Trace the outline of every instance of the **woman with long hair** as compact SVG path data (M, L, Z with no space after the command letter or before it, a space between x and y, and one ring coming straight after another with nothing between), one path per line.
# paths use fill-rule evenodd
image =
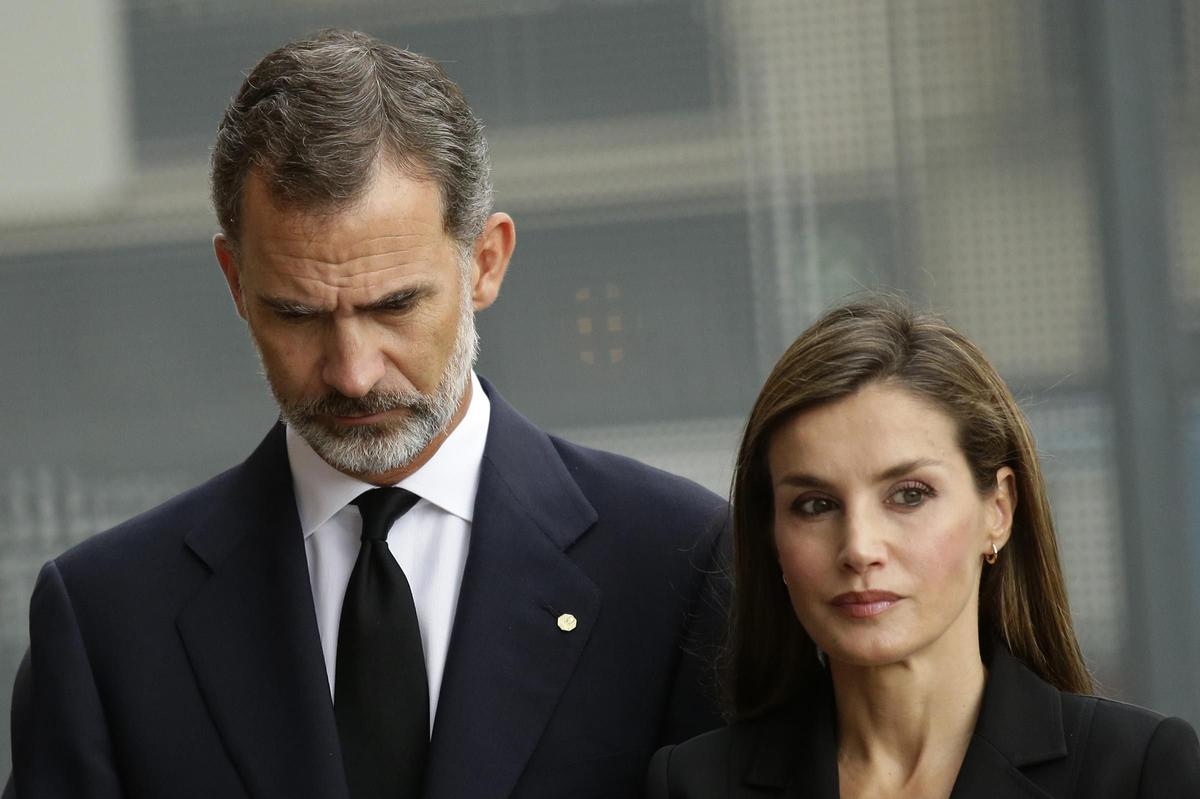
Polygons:
M1200 744L1187 722L1089 695L1094 687L1073 630L1048 501L1031 432L1007 386L975 345L936 316L914 313L897 300L886 298L850 303L827 313L796 340L775 366L754 405L739 449L733 491L734 588L724 686L732 725L659 752L650 766L646 793L654 799L784 795L794 797L1200 797Z

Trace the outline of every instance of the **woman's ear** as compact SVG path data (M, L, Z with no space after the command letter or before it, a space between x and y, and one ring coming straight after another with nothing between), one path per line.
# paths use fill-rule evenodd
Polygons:
M1012 468L1005 466L996 471L996 484L988 499L991 515L991 522L988 533L987 554L992 552L991 547L994 543L997 550L1002 549L1010 538L1015 509L1018 502L1016 477Z

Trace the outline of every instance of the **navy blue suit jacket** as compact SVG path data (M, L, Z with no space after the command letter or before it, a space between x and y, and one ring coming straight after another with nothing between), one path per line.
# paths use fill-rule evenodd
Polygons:
M348 798L281 425L275 427L246 462L163 505L85 542L45 565L32 598L30 649L19 670L13 701L13 774L4 799ZM694 484L624 458L571 445L537 430L488 387L492 409L466 566L432 736L425 796L443 798L636 796L653 750L720 724L711 696L704 694L704 649L720 629L719 584L712 576L727 513L723 500ZM574 614L579 626L566 633L555 622L561 613Z

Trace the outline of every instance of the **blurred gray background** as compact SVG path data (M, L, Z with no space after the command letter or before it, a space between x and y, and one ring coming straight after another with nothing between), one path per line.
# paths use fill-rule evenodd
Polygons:
M40 563L69 546L244 458L274 419L273 404L212 257L206 170L208 147L222 108L254 61L280 43L326 26L355 27L441 60L489 127L499 207L517 219L519 246L499 303L479 318L484 347L479 370L536 423L581 442L630 454L726 493L741 423L770 364L822 308L861 288L892 287L945 314L980 343L1023 400L1044 456L1076 622L1088 660L1108 694L1200 721L1200 311L1200 1L1190 0L497 0L55 0L12 4L0 33L0 641L0 777L8 772L8 692L25 645L28 599Z

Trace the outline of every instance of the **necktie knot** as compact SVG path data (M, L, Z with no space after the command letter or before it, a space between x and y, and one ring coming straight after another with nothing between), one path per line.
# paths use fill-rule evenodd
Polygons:
M386 541L391 526L395 520L413 507L419 499L418 496L404 489L392 487L384 487L366 491L351 502L359 508L362 519L362 540Z

